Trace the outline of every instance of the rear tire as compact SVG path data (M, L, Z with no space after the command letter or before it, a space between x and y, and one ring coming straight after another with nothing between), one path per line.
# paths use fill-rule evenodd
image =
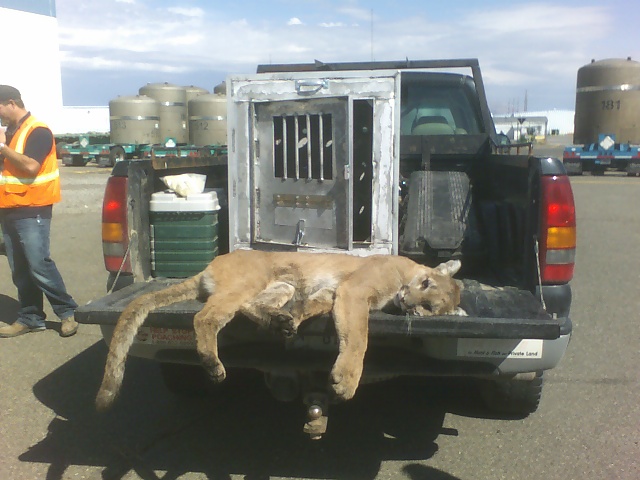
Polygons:
M496 413L526 416L533 413L538 409L541 398L543 385L543 372L537 372L533 380L486 380L481 382L480 387L481 396L487 408Z
M126 159L126 154L124 148L120 146L115 146L110 149L109 156L109 166L112 167L118 162Z
M62 160L64 153L63 153L66 149L67 143L65 142L59 142L61 143L56 143L56 153L57 159Z
M198 156L202 158L207 158L212 156L211 149L207 147L202 147L198 149Z
M64 165L69 166L85 166L89 162L84 159L83 155L78 154L74 154L72 155L71 156L71 163L68 162Z
M583 168L582 163L578 162L566 161L564 161L564 164L567 171L567 175L572 176L578 176L583 175Z

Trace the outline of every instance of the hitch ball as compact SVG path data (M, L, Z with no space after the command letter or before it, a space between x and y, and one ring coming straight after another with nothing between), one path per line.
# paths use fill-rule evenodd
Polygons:
M323 412L321 406L317 405L311 405L308 410L308 416L309 420L315 420L319 418L323 415Z

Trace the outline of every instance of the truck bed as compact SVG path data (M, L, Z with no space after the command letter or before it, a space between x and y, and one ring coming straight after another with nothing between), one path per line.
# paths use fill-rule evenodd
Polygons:
M512 339L519 338L542 339L556 339L571 329L570 320L566 318L554 318L543 310L538 300L528 291L512 287L491 287L473 280L464 280L464 289L462 293L461 306L469 316L430 316L426 317L387 313L378 311L370 313L369 336L419 336ZM85 324L115 325L119 316L130 301L143 294L161 289L180 281L173 279L156 279L150 282L136 283L78 308L75 313L76 321ZM202 308L202 302L196 300L178 303L152 311L145 322L145 326L193 329L193 316ZM301 332L310 335L322 335L331 319L327 316L311 319L301 326Z

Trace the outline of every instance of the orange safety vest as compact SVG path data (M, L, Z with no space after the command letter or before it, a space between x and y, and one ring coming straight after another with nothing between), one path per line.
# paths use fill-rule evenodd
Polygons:
M47 206L60 201L60 183L55 141L53 141L51 150L43 161L40 169L35 177L26 177L24 172L17 169L6 158L4 162L4 169L0 174L0 208L12 208L26 206ZM20 154L24 154L25 145L30 134L35 128L42 127L48 128L44 123L40 122L31 115L24 120L12 138L9 147Z

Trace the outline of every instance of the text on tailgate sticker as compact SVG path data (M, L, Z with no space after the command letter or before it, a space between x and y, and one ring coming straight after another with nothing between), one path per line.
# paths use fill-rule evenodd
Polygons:
M542 358L543 346L543 340L539 339L509 340L497 339L459 339L457 347L457 357L480 358L514 358L531 359Z
M193 330L179 329L173 329L157 327L141 327L136 336L136 343L150 344L153 345L166 345L187 347L191 347L195 346L195 334Z

